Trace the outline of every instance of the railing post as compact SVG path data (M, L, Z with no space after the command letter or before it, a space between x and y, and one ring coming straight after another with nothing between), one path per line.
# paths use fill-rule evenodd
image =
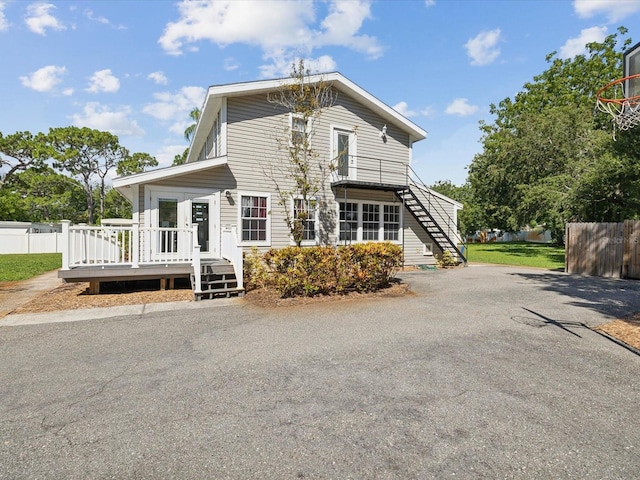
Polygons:
M62 255L62 270L69 270L70 262L70 220L61 220L62 232L62 249L61 247Z
M198 294L202 293L201 282L201 273L200 250L200 245L195 242L194 244L192 258L192 264L194 272L194 293Z
M238 288L243 288L243 251L242 247L238 245L237 237L237 229L234 225L231 229L233 246L234 246L233 259L234 267L236 275L237 285Z
M192 228L191 235L191 242L190 242L193 247L192 252L192 262L194 273L194 293L198 294L202 293L201 278L201 262L200 255L201 247L198 242L198 224L194 224Z
M140 254L140 229L138 223L133 223L132 228L132 245L130 255L131 253L132 268L139 268Z

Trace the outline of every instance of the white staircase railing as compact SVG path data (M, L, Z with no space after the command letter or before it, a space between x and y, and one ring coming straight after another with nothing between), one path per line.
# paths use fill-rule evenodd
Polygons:
M221 254L222 258L226 259L233 265L236 276L238 288L243 288L243 250L241 246L239 246L237 238L237 231L236 227L230 227L222 229Z

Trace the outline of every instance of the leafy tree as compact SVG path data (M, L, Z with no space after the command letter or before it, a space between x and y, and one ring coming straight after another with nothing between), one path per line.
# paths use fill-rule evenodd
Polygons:
M633 215L640 198L640 176L637 168L640 150L637 136L630 132L619 135L619 143L612 140L610 119L598 111L594 116L595 92L612 79L620 76L622 55L616 48L619 42L617 34L612 34L601 43L588 44L588 54L568 59L555 58L555 52L546 57L551 66L524 86L524 90L516 95L514 100L508 98L490 108L496 119L493 124L482 123L484 151L476 156L469 168L469 180L476 204L482 207L484 226L514 231L527 224L543 224L551 230L554 238L560 242L566 221L614 221ZM628 39L621 43L624 50L630 43ZM618 31L623 36L627 30L621 27Z
M316 198L321 189L328 172L313 144L314 126L323 111L335 103L335 94L329 85L321 79L312 79L309 69L305 69L304 63L301 59L297 65L293 65L289 81L283 83L276 93L268 94L268 101L291 115L300 130L292 131L287 114L283 131L276 136L279 155L268 167L264 174L273 182L279 198L279 203L284 209L286 224L295 243L300 246L303 239L305 224L311 214L309 206L318 203ZM303 208L296 210L291 207L292 201L300 201Z
M189 151L189 147L187 147L181 155L175 155L172 164L172 166L181 165L185 163L186 163L187 157Z
M8 169L2 178L0 178L0 187L6 182L10 180L13 175L19 172L24 171L30 168L43 168L44 162L48 157L44 135L39 133L34 136L29 131L24 131L5 136L0 131L0 168L6 168Z
M458 229L463 236L472 235L478 230L482 228L482 216L479 208L474 199L473 191L469 183L458 186L454 185L449 179L444 181L438 181L429 188L450 198L462 204L464 208L458 214Z
M49 167L45 167L41 170L31 169L16 174L11 177L0 191L0 218L7 220L39 222L48 222L66 219L76 222L86 222L87 219L82 186L75 180L64 175L56 173Z
M93 196L93 188L96 177L99 190L100 214L104 213L104 199L106 191L105 179L109 171L117 166L119 162L128 156L127 150L119 145L118 137L108 132L103 132L85 127L71 127L51 128L47 137L50 147L50 153L54 160L54 166L67 172L79 180L83 187L86 199L89 223L93 224L95 220L95 202Z
M149 168L159 166L156 158L147 153L141 153L139 152L132 155L128 155L117 163L116 171L119 176L124 176L142 172Z
M200 118L201 112L200 108L194 107L190 112L189 116L193 123L188 126L185 130L184 135L185 140L191 142L197 126L197 124Z
M103 215L101 218L132 218L132 204L114 188L108 188L105 197L105 207Z

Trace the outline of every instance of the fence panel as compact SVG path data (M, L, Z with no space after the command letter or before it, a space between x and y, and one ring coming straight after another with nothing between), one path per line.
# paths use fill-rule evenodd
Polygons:
M566 230L565 271L569 273L598 276L612 278L640 278L640 221L633 221L629 220L622 223L567 223Z
M20 233L0 232L0 254L18 254L41 253L61 253L61 238L62 234L53 232L49 233Z
M627 278L640 279L640 221L628 220L624 222L624 243L623 266L623 275Z

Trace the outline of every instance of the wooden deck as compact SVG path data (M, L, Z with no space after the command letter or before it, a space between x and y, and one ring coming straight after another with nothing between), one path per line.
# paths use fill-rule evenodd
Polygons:
M188 278L193 274L193 267L191 263L175 263L143 265L135 269L129 265L94 265L79 266L66 270L59 270L58 275L64 282L100 282L142 280ZM215 259L217 260L203 260L203 263L225 265L230 265L226 260Z

